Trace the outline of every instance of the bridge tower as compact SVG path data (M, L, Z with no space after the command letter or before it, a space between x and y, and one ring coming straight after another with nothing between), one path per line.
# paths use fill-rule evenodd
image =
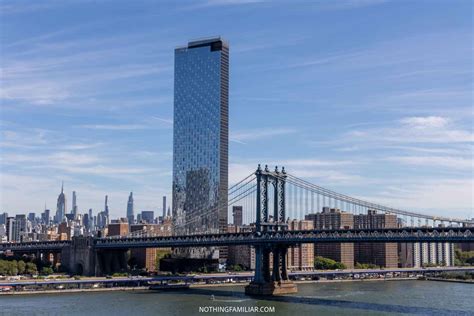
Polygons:
M256 237L262 236L267 232L284 232L289 227L286 222L285 201L285 192L286 174L284 166L280 172L276 166L274 171L270 171L266 165L263 171L259 165L255 173L257 182L256 225ZM287 270L287 251L289 246L284 244L275 245L262 243L255 245L255 274L254 279L245 289L245 293L249 295L274 295L296 293L297 289L296 284L289 280ZM273 215L270 215L269 202L273 200ZM270 269L270 258L273 259L272 269ZM270 189L269 186L273 186L273 190ZM270 194L272 190L274 194Z

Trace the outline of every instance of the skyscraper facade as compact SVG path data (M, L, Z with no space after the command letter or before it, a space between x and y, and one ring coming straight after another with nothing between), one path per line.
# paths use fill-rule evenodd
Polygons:
M134 223L134 207L133 192L130 192L127 205L127 216L128 222L130 225Z
M56 211L55 220L56 223L60 223L64 220L66 212L66 199L65 195L63 191L63 186L62 184L61 192L58 197L57 202L57 207Z
M7 223L8 213L4 212L5 213L0 214L0 226L1 224L5 224Z
M166 217L166 196L163 196L163 204L162 208L163 206L162 215L162 220L164 221Z
M74 218L78 217L77 216L77 202L76 191L73 191L72 194L72 208L71 213L72 213Z
M187 234L217 232L226 231L227 225L228 154L228 96L229 74L229 51L228 44L221 37L189 42L187 46L176 48L175 54L174 109L173 168L173 206L174 234Z

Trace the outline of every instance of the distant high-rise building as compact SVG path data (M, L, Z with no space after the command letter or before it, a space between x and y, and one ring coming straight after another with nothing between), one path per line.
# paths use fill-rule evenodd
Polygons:
M30 212L28 215L28 220L31 222L35 222L36 214L34 212Z
M44 225L49 226L50 222L50 211L49 209L45 209L43 213L41 213L41 221Z
M130 225L134 223L134 207L133 192L130 192L127 205L127 216L128 222Z
M28 229L27 219L26 215L22 214L17 214L11 223L12 226L9 230L7 227L7 231L8 229L10 234L9 238L10 237L9 241L15 241L19 242L22 241L23 234L28 233L27 227Z
M76 191L73 191L72 194L72 208L71 213L72 213L74 218L78 217L77 216L77 204Z
M5 224L6 226L8 215L8 213L4 212L5 213L0 214L0 224Z
M89 224L88 229L90 232L93 232L95 228L93 212L92 213L92 209L89 209L87 216L88 214L88 220Z
M109 214L108 198L108 195L105 196L104 211L108 218Z
M97 228L102 229L106 227L109 223L109 210L108 201L108 197L106 194L105 199L104 205L104 209L103 211L98 213L97 216L96 224Z
M233 224L237 226L242 226L243 224L243 210L242 206L233 206L232 208L233 220Z
M228 152L228 97L229 75L229 51L228 44L221 37L189 42L187 46L175 49L174 111L173 162L173 185L172 190L174 229L175 234L223 232L227 229Z
M162 217L163 222L166 216L166 196L163 196L163 204Z
M65 195L63 191L63 186L62 184L61 192L58 197L57 202L57 208L56 212L55 221L56 223L60 223L65 219L66 209L66 199Z
M154 211L142 211L141 214L141 220L149 224L153 224L154 222Z
M17 241L16 239L14 229L15 231L15 218L13 217L8 217L6 223L6 231L7 241Z
M90 222L89 218L90 218L88 213L85 213L83 216L82 220L83 224L84 227L86 231L90 231Z

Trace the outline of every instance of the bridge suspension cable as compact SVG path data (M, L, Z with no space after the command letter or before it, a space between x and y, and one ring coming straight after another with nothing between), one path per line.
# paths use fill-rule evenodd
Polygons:
M318 202L319 200L319 195L323 196L323 202L326 198L330 199L328 205L322 205L325 206L342 207L344 202L347 208L347 204L354 207L359 213L361 208L377 210L384 212L391 213L403 216L408 216L420 219L424 219L428 220L472 224L474 221L467 220L436 216L401 210L366 201L348 196L325 188L314 184L290 174L286 174L286 182L302 189L318 195ZM340 201L342 205L338 205ZM299 205L299 209L303 206ZM322 209L318 209L319 212Z

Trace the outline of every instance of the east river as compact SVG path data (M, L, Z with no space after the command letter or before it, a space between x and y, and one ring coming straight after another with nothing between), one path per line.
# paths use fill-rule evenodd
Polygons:
M401 314L422 315L474 315L474 285L469 284L429 281L373 281L367 282L311 283L298 284L299 294L263 299L255 299L243 295L243 286L232 286L197 288L176 292L129 291L47 294L0 296L0 315L111 315L115 316L124 315L130 316L147 315L255 315L251 311L257 308L275 312L259 313L259 315L289 315L293 316L314 315L391 315ZM201 311L211 311L211 307L227 308L227 312L204 313ZM231 312L237 308L246 309L247 313Z

